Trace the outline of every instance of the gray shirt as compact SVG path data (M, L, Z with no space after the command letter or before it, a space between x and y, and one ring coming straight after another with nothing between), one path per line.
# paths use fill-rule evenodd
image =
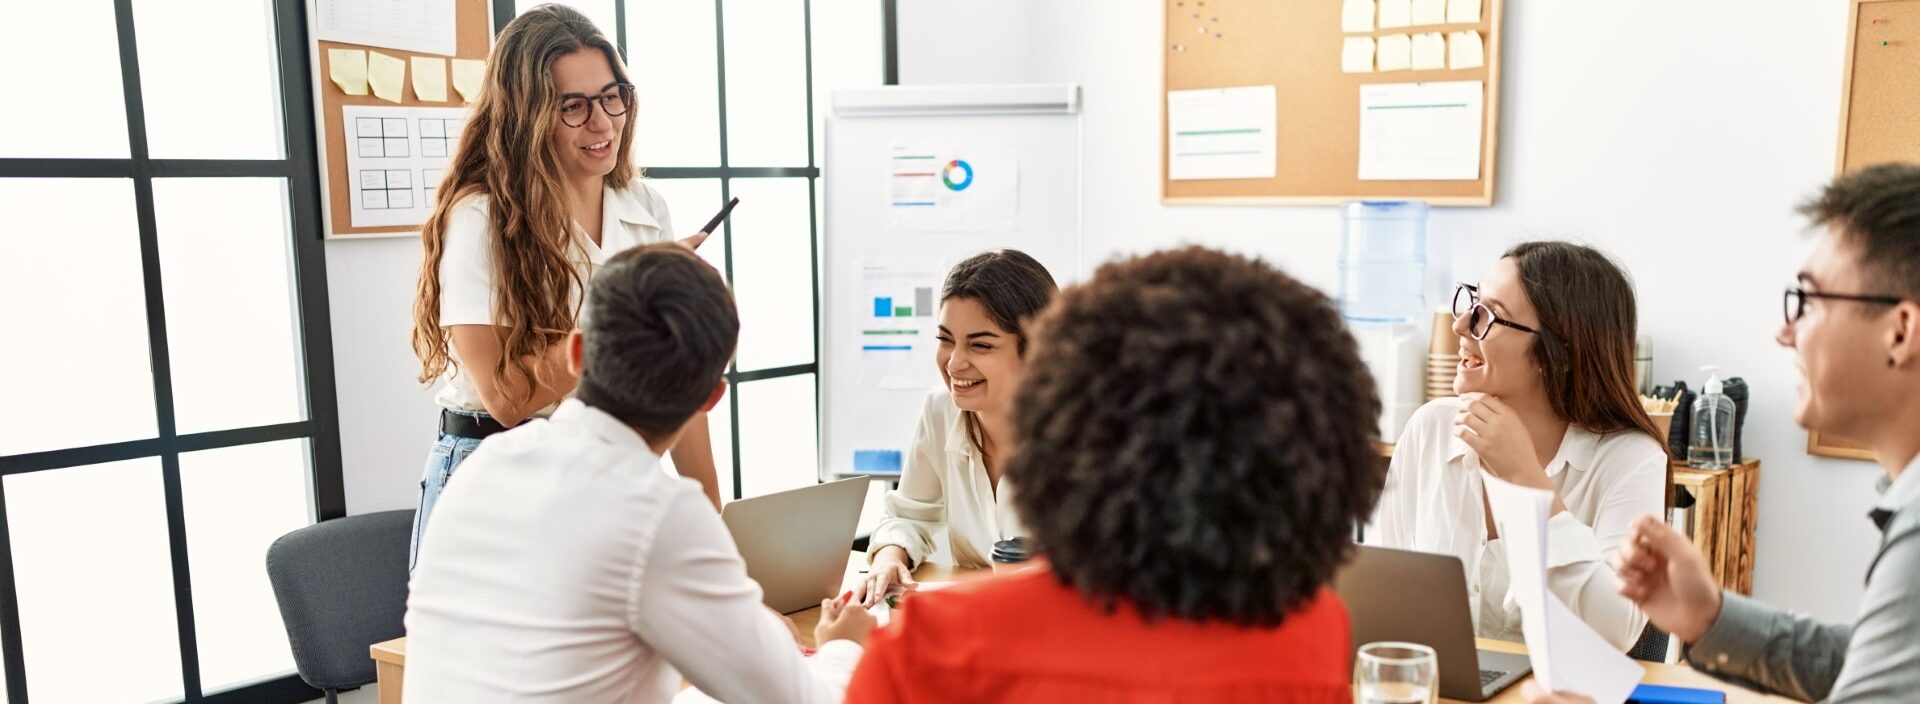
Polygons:
M1894 481L1880 480L1881 495L1872 516L1883 532L1879 549L1868 571L1866 588L1858 616L1852 625L1822 623L1804 615L1777 610L1732 593L1725 593L1722 609L1715 623L1687 652L1688 662L1718 677L1805 701L1825 700L1839 704L1863 702L1911 702L1920 697L1920 460L1918 456Z

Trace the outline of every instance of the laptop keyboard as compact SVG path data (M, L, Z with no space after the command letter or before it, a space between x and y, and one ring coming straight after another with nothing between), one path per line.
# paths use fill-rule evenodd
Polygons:
M1492 670L1483 670L1480 670L1480 680L1483 687L1490 685L1495 681L1509 673L1504 671Z

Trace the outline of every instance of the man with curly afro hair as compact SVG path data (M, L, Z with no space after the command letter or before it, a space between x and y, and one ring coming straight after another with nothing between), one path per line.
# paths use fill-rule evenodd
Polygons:
M1348 616L1328 585L1351 551L1352 528L1370 514L1384 478L1373 444L1379 406L1374 386L1331 300L1261 261L1192 246L1106 264L1087 283L1067 290L1035 321L1026 381L1016 399L1014 425L1021 449L1010 461L1005 476L1020 487L1015 505L1041 556L1032 569L909 598L891 627L875 633L847 696L850 702L1040 702L1044 701L1343 702L1351 700Z

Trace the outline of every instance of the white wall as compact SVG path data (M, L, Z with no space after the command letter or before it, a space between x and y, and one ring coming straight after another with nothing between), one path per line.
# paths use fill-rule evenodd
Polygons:
M436 436L438 411L430 391L414 381L419 369L410 347L411 309L422 253L418 237L329 241L326 252L346 503L348 514L415 508L426 456Z
M1497 207L1436 210L1430 221L1434 265L1451 278L1475 280L1506 246L1522 238L1564 236L1607 250L1629 269L1638 285L1643 333L1653 340L1655 378L1703 380L1694 369L1714 362L1753 385L1745 451L1763 460L1755 593L1765 600L1832 619L1851 619L1877 537L1865 517L1879 470L1870 464L1809 457L1791 416L1797 379L1789 355L1770 340L1780 321L1781 290L1798 270L1803 224L1791 207L1831 175L1847 10L1846 3L1678 4L1640 4L1508 2ZM1083 228L1088 262L1188 241L1261 255L1330 292L1337 284L1338 216L1332 207L1168 207L1159 205L1162 3L1145 0L954 3L913 0L901 4L900 63L904 84L1072 81L1084 86Z

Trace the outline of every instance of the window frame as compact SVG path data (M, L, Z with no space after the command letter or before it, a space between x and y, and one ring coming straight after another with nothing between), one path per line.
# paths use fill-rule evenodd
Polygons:
M149 152L133 0L113 0L129 150L125 158L0 158L0 178L98 178L130 180L134 188L157 434L153 438L0 456L0 477L150 457L161 459L184 703L301 702L321 696L292 673L213 693L203 692L193 601L180 466L182 453L287 440L308 440L311 520L318 522L346 515L324 247L321 231L310 61L304 0L271 0L284 152L279 159L154 159ZM153 186L156 179L259 177L283 179L287 192L291 262L306 420L187 434L177 433L171 364ZM7 701L23 704L29 700L4 484L0 481L0 660L5 668Z
M813 339L811 363L742 371L735 360L730 363L724 376L730 388L727 396L732 466L715 471L731 471L733 500L743 498L742 440L740 422L740 395L757 381L812 374L816 400L821 392L819 378L821 285L819 260L820 170L816 150L811 0L802 0L805 71L807 163L763 168L731 166L729 154L727 99L727 64L725 52L725 0L713 0L719 125L718 166L645 168L648 179L717 179L723 204L731 198L733 179L778 178L806 178L808 193L809 272ZM896 0L881 0L885 85L897 84ZM624 61L627 57L627 0L614 0L615 14L614 42ZM491 0L495 35L518 14L516 0ZM723 273L730 286L734 280L733 225L730 219L723 224ZM817 402L814 409L817 426L819 410Z

